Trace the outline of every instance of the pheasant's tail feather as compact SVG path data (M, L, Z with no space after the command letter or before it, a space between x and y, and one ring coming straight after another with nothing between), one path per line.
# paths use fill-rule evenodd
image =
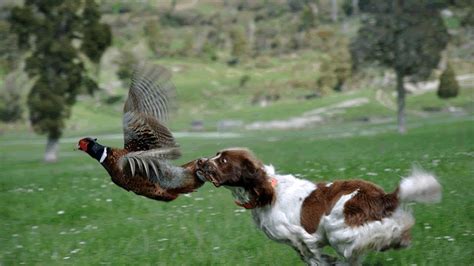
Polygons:
M184 168L172 165L168 160L169 159L179 155L179 150L170 148L165 153L161 154L162 150L158 151L154 150L150 151L132 152L122 157L119 162L125 174L130 178L135 178L139 177L146 178L153 183L157 183L163 188L168 189L179 188L185 181L187 174Z

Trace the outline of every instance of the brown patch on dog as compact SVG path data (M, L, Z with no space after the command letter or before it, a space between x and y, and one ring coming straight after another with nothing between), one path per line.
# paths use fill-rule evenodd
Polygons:
M344 208L345 223L351 226L359 226L370 221L380 220L383 218L391 215L398 205L397 189L394 193L387 194L379 187L371 183L361 180L351 180L347 181L335 181L329 186L325 183L318 183L316 188L303 202L300 219L302 225L308 233L312 234L317 230L321 217L330 213L334 205L342 196L358 190L355 196L345 203Z

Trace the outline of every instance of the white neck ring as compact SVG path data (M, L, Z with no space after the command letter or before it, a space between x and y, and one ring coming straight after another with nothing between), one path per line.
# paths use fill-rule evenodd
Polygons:
M104 150L100 159L99 162L102 163L104 162L107 156L107 149L108 148L104 147Z

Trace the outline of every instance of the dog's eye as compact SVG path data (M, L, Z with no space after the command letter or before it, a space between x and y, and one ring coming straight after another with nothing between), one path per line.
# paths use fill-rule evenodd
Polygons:
M220 159L221 163L225 164L226 162L227 164L227 159L226 158L222 158Z

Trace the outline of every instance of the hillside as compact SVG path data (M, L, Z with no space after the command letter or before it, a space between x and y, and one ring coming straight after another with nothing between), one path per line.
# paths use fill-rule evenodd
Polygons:
M180 0L171 12L171 2L144 1L142 5L135 5L125 2L103 1L101 6L105 22L111 25L114 36L113 44L102 58L98 80L102 90L92 96L80 96L66 125L65 136L101 133L115 133L121 131L121 110L127 90L126 85L117 78L116 72L122 67L131 71L134 60L151 62L163 65L172 70L177 90L177 107L169 123L173 130L236 131L262 129L293 129L347 122L372 123L394 123L395 115L394 76L390 71L375 67L358 72L350 73L350 58L346 56L348 41L355 35L359 20L343 13L338 24L330 21L328 10L329 1L322 1L315 24L303 32L297 30L305 21L304 10L291 10L285 1L273 1L269 3L234 2L203 0ZM459 97L446 101L435 98L435 94L438 71L433 74L430 84L406 85L413 93L407 100L409 120L432 116L444 116L472 114L473 108L472 92L473 88L472 65L469 50L471 41L459 32L459 17L451 16L446 18L456 37L447 52L460 80L462 89ZM28 129L26 111L22 121L12 125L0 124L2 132L11 132ZM344 84L336 90L331 87L341 71L344 75ZM250 38L237 47L238 39L243 36ZM26 101L27 88L22 88L22 102ZM255 27L253 35L248 31ZM133 61L124 63L127 58Z

